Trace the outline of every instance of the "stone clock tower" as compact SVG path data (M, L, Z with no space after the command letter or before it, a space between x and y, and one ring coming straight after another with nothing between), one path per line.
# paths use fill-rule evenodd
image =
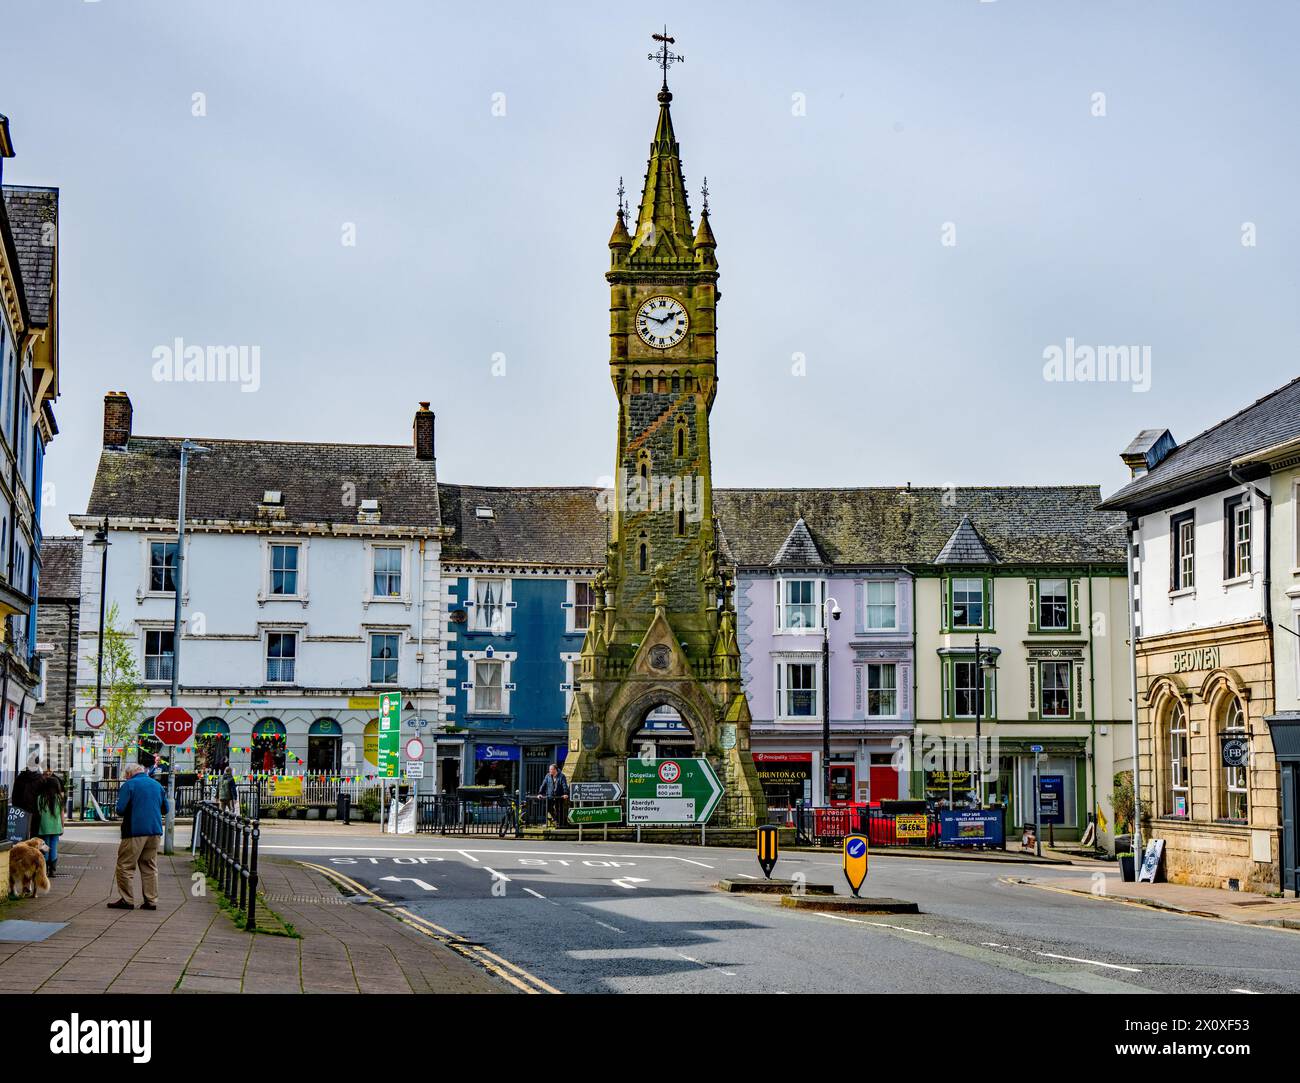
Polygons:
M750 712L742 690L731 569L719 558L710 466L709 415L717 390L716 317L718 268L705 188L698 229L693 229L678 145L672 123L666 70L676 58L666 34L656 36L664 80L639 210L631 223L621 197L610 244L610 378L619 404L615 472L605 570L597 577L595 606L575 674L576 687L569 719L568 773L571 780L617 780L647 714L658 706L673 708L691 733L695 755L710 758L728 793L712 822L750 825L766 811L750 751Z

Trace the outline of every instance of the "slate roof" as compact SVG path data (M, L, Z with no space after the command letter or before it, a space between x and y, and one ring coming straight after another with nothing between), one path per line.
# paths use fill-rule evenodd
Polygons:
M988 564L996 562L979 533L972 524L969 516L964 515L960 523L935 559L935 564Z
M210 451L191 455L187 491L187 521L257 522L265 490L281 490L285 520L292 523L355 524L362 499L379 499L381 526L437 528L440 522L435 462L416 459L413 446L352 445L348 444L195 439ZM176 521L180 438L131 436L126 449L103 449L87 511L88 515Z
M1124 516L1095 510L1101 494L1097 486L977 488L737 489L714 490L715 510L721 532L720 551L726 560L748 567L768 567L791 536L789 524L801 518L822 562L834 565L933 564L965 516L969 516L992 559L1001 563L1122 563L1124 559ZM456 532L444 545L444 559L485 560L602 565L608 528L596 488L505 489L442 485L443 521ZM473 511L479 502L494 509L492 520L478 519Z
M608 530L601 489L586 487L509 488L445 484L439 485L443 523L455 532L444 544L442 552L444 561L464 560L479 561L505 560L526 563L603 566ZM478 508L492 509L492 518L480 517L476 512Z
M57 242L58 189L5 185L3 189L3 196L17 257L29 314L33 323L42 326L48 325L55 261L56 246L41 243L46 223L55 222Z
M79 599L81 591L81 571L83 539L79 536L46 536L42 539L40 552L41 562L39 593L41 599Z
M1297 378L1176 448L1150 471L1125 485L1100 505L1104 509L1139 509L1156 505L1164 498L1174 503L1177 495L1221 477L1227 482L1227 470L1232 461L1269 447L1300 437L1300 378Z
M823 558L803 518L799 518L771 562L772 566L817 566L825 563Z

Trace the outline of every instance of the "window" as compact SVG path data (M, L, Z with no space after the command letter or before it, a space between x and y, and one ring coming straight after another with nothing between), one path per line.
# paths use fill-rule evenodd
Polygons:
M1187 715L1183 703L1175 703L1167 725L1167 738L1165 750L1166 783L1165 792L1165 815L1181 818L1190 818L1190 770Z
M995 712L994 677L991 670L983 671L983 688L977 704L977 674L981 669L974 660L961 660L955 659L951 662L952 718L975 718L978 708L981 717L991 719Z
M1250 575L1252 562L1251 555L1251 508L1248 494L1241 494L1225 501L1224 508L1225 530L1225 563L1224 578L1229 580Z
M164 542L156 541L150 543L149 588L152 593L174 593L176 589L176 581L175 577L178 551L177 542Z
M1070 625L1069 602L1069 581L1065 579L1045 579L1038 582L1038 628L1043 630L1050 629L1068 629Z
M1247 765L1233 766L1222 764L1219 794L1220 816L1226 820L1244 823L1248 821ZM1220 746L1226 739L1247 739L1248 731L1239 700L1234 695L1229 701L1220 729ZM1220 750L1220 762L1222 763L1222 754Z
M296 633L288 632L270 632L267 636L266 679L268 683L293 683L295 676L296 648Z
M399 635L395 633L382 633L370 635L370 684L375 685L395 685L398 681L399 655Z
M299 564L299 546L295 544L271 544L270 549L270 594L281 596L297 596L299 592L298 586Z
M402 593L402 574L403 550L399 547L375 547L373 551L373 594L375 598L390 597L400 597Z
M503 709L503 689L504 663L496 660L478 660L473 663L473 711L477 713L501 713Z
M779 630L798 631L817 629L820 625L818 580L787 580L778 580L778 614L777 625Z
M895 630L897 626L897 582L892 581L867 581L866 586L866 630Z
M1195 529L1194 512L1188 512L1171 518L1171 591L1191 589L1195 586L1194 571L1194 535Z
M897 665L892 663L885 664L868 664L867 669L867 716L891 718L897 716Z
M1040 662L1040 718L1069 718L1071 714L1070 700L1071 684L1070 663L1059 661Z
M979 578L961 578L952 580L952 628L984 628L984 580Z
M145 635L145 681L168 681L172 679L174 652L174 638L172 630L146 630Z
M474 585L473 630L502 634L508 630L507 617L507 581L498 579L476 579Z
M573 585L574 589L573 614L573 631L586 631L589 626L595 600L595 591L591 582L587 581L575 581Z
M817 679L817 665L812 663L794 662L778 663L777 674L778 711L781 718L819 718Z

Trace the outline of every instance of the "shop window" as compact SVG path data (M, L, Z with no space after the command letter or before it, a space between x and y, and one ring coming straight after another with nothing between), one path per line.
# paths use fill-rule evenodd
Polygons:
M1187 713L1184 706L1180 701L1173 706L1166 723L1162 752L1165 783L1163 797L1164 802L1163 815L1190 819L1190 768Z
M1233 696L1228 699L1219 728L1220 783L1219 788L1219 817L1226 821L1244 823L1248 821L1249 803L1248 793L1247 764L1236 766L1223 763L1223 746L1225 742L1243 739L1249 735L1239 699Z

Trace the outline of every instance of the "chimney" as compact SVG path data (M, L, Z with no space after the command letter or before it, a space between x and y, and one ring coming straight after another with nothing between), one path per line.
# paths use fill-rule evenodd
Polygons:
M1142 430L1134 440L1121 453L1121 459L1130 470L1131 479L1135 479L1144 475L1153 469L1177 448L1177 443L1168 429L1153 429Z
M414 416L413 431L413 443L417 460L424 460L431 461L435 459L434 447L434 434L435 414L431 411L429 402L419 402L419 408Z
M132 427L132 404L126 392L108 392L104 398L103 443L104 448L125 448L131 435Z

